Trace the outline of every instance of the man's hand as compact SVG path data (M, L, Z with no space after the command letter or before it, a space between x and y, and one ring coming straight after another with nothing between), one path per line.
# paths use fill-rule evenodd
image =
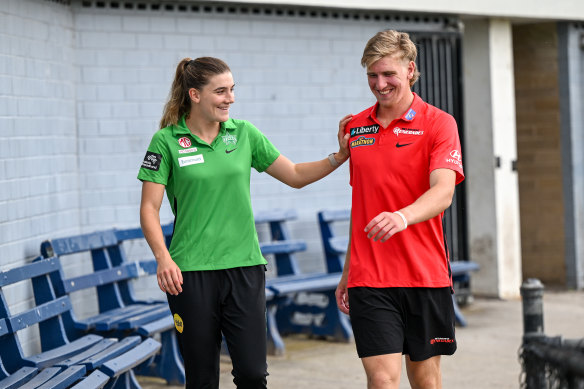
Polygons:
M377 241L385 242L392 236L398 232L403 231L406 227L402 218L398 214L391 212L382 212L371 220L365 228L368 238Z

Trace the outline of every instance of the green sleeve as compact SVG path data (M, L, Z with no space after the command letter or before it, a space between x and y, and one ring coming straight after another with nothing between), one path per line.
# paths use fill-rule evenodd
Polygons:
M249 132L249 136L252 153L252 167L259 172L265 171L276 159L280 154L279 150L268 140L266 136L262 133L252 124L248 122L247 128Z
M148 148L138 174L138 179L142 181L148 181L161 184L166 186L170 175L172 166L171 155L162 130L155 133Z

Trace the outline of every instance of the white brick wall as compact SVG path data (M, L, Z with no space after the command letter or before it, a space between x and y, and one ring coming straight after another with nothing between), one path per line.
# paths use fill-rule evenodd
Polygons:
M23 1L11 0L3 2L0 12L0 116L0 192L0 226L5 232L0 237L0 266L12 266L22 263L39 254L39 247L42 240L59 234L77 232L79 224L78 202L75 88L73 16L69 7L44 1Z
M79 229L79 197L76 132L75 81L73 17L69 7L44 1L6 0L0 9L0 256L0 270L23 264L38 256L41 241L53 236L77 233ZM32 294L30 287L17 286L5 289L7 302L14 303L15 310L24 310L31 304ZM34 330L21 335L25 352L39 351Z

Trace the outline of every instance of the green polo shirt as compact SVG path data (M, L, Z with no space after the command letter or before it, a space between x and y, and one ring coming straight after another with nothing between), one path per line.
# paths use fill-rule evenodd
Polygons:
M210 145L189 132L183 117L178 124L161 129L154 134L138 175L138 179L163 184L175 218L175 227L169 253L182 271L213 270L267 264L260 251L250 197L250 182L251 166L261 173L268 168L280 154L271 142L252 124L243 120L231 119L221 124L219 134Z

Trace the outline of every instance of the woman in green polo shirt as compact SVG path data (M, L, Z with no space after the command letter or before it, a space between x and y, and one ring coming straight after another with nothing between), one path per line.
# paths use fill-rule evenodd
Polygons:
M299 188L323 178L349 158L348 137L341 129L338 133L339 151L320 161L295 164L281 154L267 138L250 122L229 118L229 107L234 101L234 82L229 66L217 58L204 57L193 60L186 58L179 63L160 125L161 129L154 134L137 177L143 182L140 214L142 229L157 261L157 278L160 289L166 293L175 321L176 332L185 367L187 388L219 388L219 358L222 332L226 339L233 365L234 382L238 388L266 388L267 383L265 301L265 260L260 252L250 198L250 176L252 167L259 172L265 171L273 177L290 186ZM170 248L166 247L160 225L159 212L165 190L175 218L173 239Z

